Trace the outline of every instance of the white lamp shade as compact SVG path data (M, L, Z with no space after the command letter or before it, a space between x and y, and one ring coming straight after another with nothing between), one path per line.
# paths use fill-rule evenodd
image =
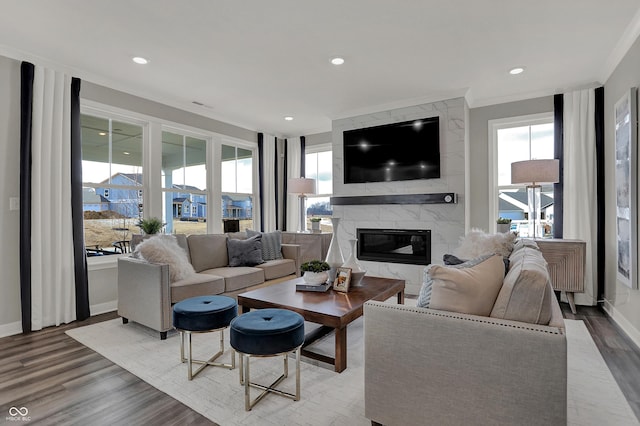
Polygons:
M288 193L293 194L307 195L316 193L316 183L315 179L305 178L289 178L288 180L287 187Z
M546 159L542 160L531 160L515 162L511 164L511 184L523 184L534 185L556 183L559 179L559 160L555 159Z

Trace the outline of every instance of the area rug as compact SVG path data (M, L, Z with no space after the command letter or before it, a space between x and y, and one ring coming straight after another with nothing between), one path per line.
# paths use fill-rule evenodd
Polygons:
M134 323L124 324L118 319L66 331L68 335L162 391L220 425L370 425L364 414L363 323L362 317L348 326L348 368L340 374L336 373L327 365L303 357L301 365L301 400L296 402L274 395L268 395L251 411L245 412L243 387L239 385L238 369L232 370L209 367L191 381L187 380L186 365L179 362L179 335L171 332L166 341L161 341L156 333ZM575 320L566 320L568 348L568 425L638 425L638 421L605 363L583 322ZM282 371L282 358L260 358L251 361L252 380L269 385ZM194 334L194 354L202 360L217 351L218 335L207 334ZM331 334L309 348L331 355L333 351L333 338ZM283 382L282 387L289 392L294 392L294 362L290 362L291 377ZM229 361L230 353L227 332L225 336L227 350L222 357L222 361ZM253 389L252 398L259 392Z

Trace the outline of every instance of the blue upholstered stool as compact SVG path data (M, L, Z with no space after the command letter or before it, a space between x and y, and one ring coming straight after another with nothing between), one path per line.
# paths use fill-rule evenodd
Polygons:
M301 348L304 342L304 320L301 315L292 311L281 309L262 309L243 314L235 318L230 325L230 344L240 355L240 382L245 388L245 408L248 412L256 404L269 392L290 398L296 401L300 400L300 362ZM250 381L250 372L249 361L252 356L264 357L279 356L284 355L284 373L269 386L257 384ZM288 376L288 353L296 351L296 394L291 394L274 388ZM264 391L252 402L250 395L250 386Z
M180 333L180 354L181 362L188 362L188 379L191 380L207 366L215 366L231 369L235 368L235 354L231 352L231 364L213 362L224 352L224 330L237 315L237 301L233 298L225 296L212 295L195 297L180 301L173 306L173 325ZM207 361L193 359L192 352L192 333L196 332L200 333L214 331L220 331L220 350ZM185 359L184 338L186 334L188 342L188 357ZM202 364L199 369L193 372L192 367L193 363Z

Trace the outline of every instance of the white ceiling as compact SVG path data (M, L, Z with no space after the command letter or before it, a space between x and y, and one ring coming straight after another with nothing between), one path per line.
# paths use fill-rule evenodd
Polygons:
M297 0L109 0L3 0L0 18L0 54L60 68L80 78L254 130L288 137L330 131L332 119L465 95L471 107L552 94L569 89L604 83L640 31L640 2L636 0L334 0L311 1ZM131 61L132 56L145 56L151 63L141 67ZM512 77L507 71L514 66L525 66L525 73ZM345 58L346 64L336 68L329 61L334 55ZM289 122L282 118L288 114L295 118ZM193 101L202 102L206 107L194 105Z

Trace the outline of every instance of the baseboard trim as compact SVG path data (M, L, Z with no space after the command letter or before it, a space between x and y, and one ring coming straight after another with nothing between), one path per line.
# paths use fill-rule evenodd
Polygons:
M23 322L20 321L16 322L5 324L0 325L0 338L14 335L22 333L22 323Z
M624 332L635 344L640 350L640 331L635 327L616 309L614 305L610 303L606 298L603 304L603 308L608 315Z
M93 305L90 306L90 315L93 316L109 312L116 311L117 309L117 300L112 301Z

